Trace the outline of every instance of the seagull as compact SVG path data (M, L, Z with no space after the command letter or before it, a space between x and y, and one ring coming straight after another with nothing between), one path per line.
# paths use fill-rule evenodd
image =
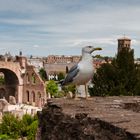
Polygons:
M92 52L98 50L103 50L100 48L95 48L92 46L85 46L87 47L82 48L82 57L80 62L79 60L79 63L73 66L69 71L66 77L60 82L62 86L64 86L70 84L75 84L76 86L81 85L85 85L85 89L86 97L87 99L87 89L86 84L93 76L94 72L93 61Z

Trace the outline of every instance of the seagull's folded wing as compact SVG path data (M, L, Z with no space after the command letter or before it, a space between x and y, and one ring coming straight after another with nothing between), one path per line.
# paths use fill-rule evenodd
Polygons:
M79 72L79 68L78 65L76 65L72 67L68 73L65 79L64 80L63 85L65 85L71 83L75 77L78 73Z

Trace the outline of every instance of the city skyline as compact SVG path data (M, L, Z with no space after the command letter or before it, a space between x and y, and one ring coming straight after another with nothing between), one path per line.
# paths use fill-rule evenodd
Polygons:
M100 54L104 56L114 56L117 52L117 39L123 37L124 35L132 40L131 46L134 50L135 56L140 58L140 27L139 29L140 21L137 16L140 14L140 0L119 0L115 1L109 0L75 0L71 1L67 0L19 0L6 0L4 1L0 0L0 54L4 54L4 53L9 51L13 55L15 55L22 51L24 55L42 56L55 55L81 55L81 48L87 45L99 46L104 49L100 52L96 52L96 54Z

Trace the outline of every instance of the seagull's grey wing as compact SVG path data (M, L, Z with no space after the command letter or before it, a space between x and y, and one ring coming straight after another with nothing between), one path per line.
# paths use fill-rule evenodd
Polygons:
M64 83L63 81L62 85L70 84L68 83L72 82L74 77L78 74L79 70L79 69L78 65L76 65L72 67L68 73L65 79L64 78Z
M69 73L77 69L78 68L78 64L76 65L75 65L72 67L71 68L68 72Z

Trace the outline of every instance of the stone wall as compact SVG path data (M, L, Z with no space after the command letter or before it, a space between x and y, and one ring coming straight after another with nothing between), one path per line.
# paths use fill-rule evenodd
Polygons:
M66 63L60 64L62 63L58 64L60 63L56 64L46 64L48 63L44 64L45 69L47 73L47 75L52 75L59 74L61 72L65 74L66 74L66 68L67 66L69 70L71 70L69 69L77 63Z
M78 63L81 58L81 56L72 56L58 55L49 55L46 60L46 63L50 64L59 63L63 63L61 64L66 63L64 64L69 63Z
M36 71L35 71L33 66L27 66L26 70L27 68L27 70L23 78L24 80L23 98L23 103L34 105L39 107L43 106L46 100L46 95L45 84L40 77Z
M42 111L43 112L38 112L39 120L39 130L40 134L39 134L37 139L44 140L140 140L139 134L132 133L122 127L119 127L113 123L113 119L115 118L110 118L111 121L107 121L101 118L101 117L97 117L97 113L93 115L95 116L89 115L92 111L91 109L89 112L89 108L85 109L81 104L82 103L78 101L79 102L77 107L76 105L75 105L77 101L70 101L67 100L63 102L63 100L57 101L57 98L55 102L55 100L48 101L48 104L46 104ZM123 123L128 121L127 119L122 121L120 117L119 121L121 121L118 123ZM81 109L80 111L79 111L78 107L79 105ZM84 101L84 104L89 104ZM94 105L93 110L96 109ZM102 116L102 112L99 114ZM86 102L90 102L92 101L88 101ZM72 104L69 102L73 102ZM98 105L97 108L99 107ZM105 105L104 108L105 110ZM133 129L133 124L132 127Z

